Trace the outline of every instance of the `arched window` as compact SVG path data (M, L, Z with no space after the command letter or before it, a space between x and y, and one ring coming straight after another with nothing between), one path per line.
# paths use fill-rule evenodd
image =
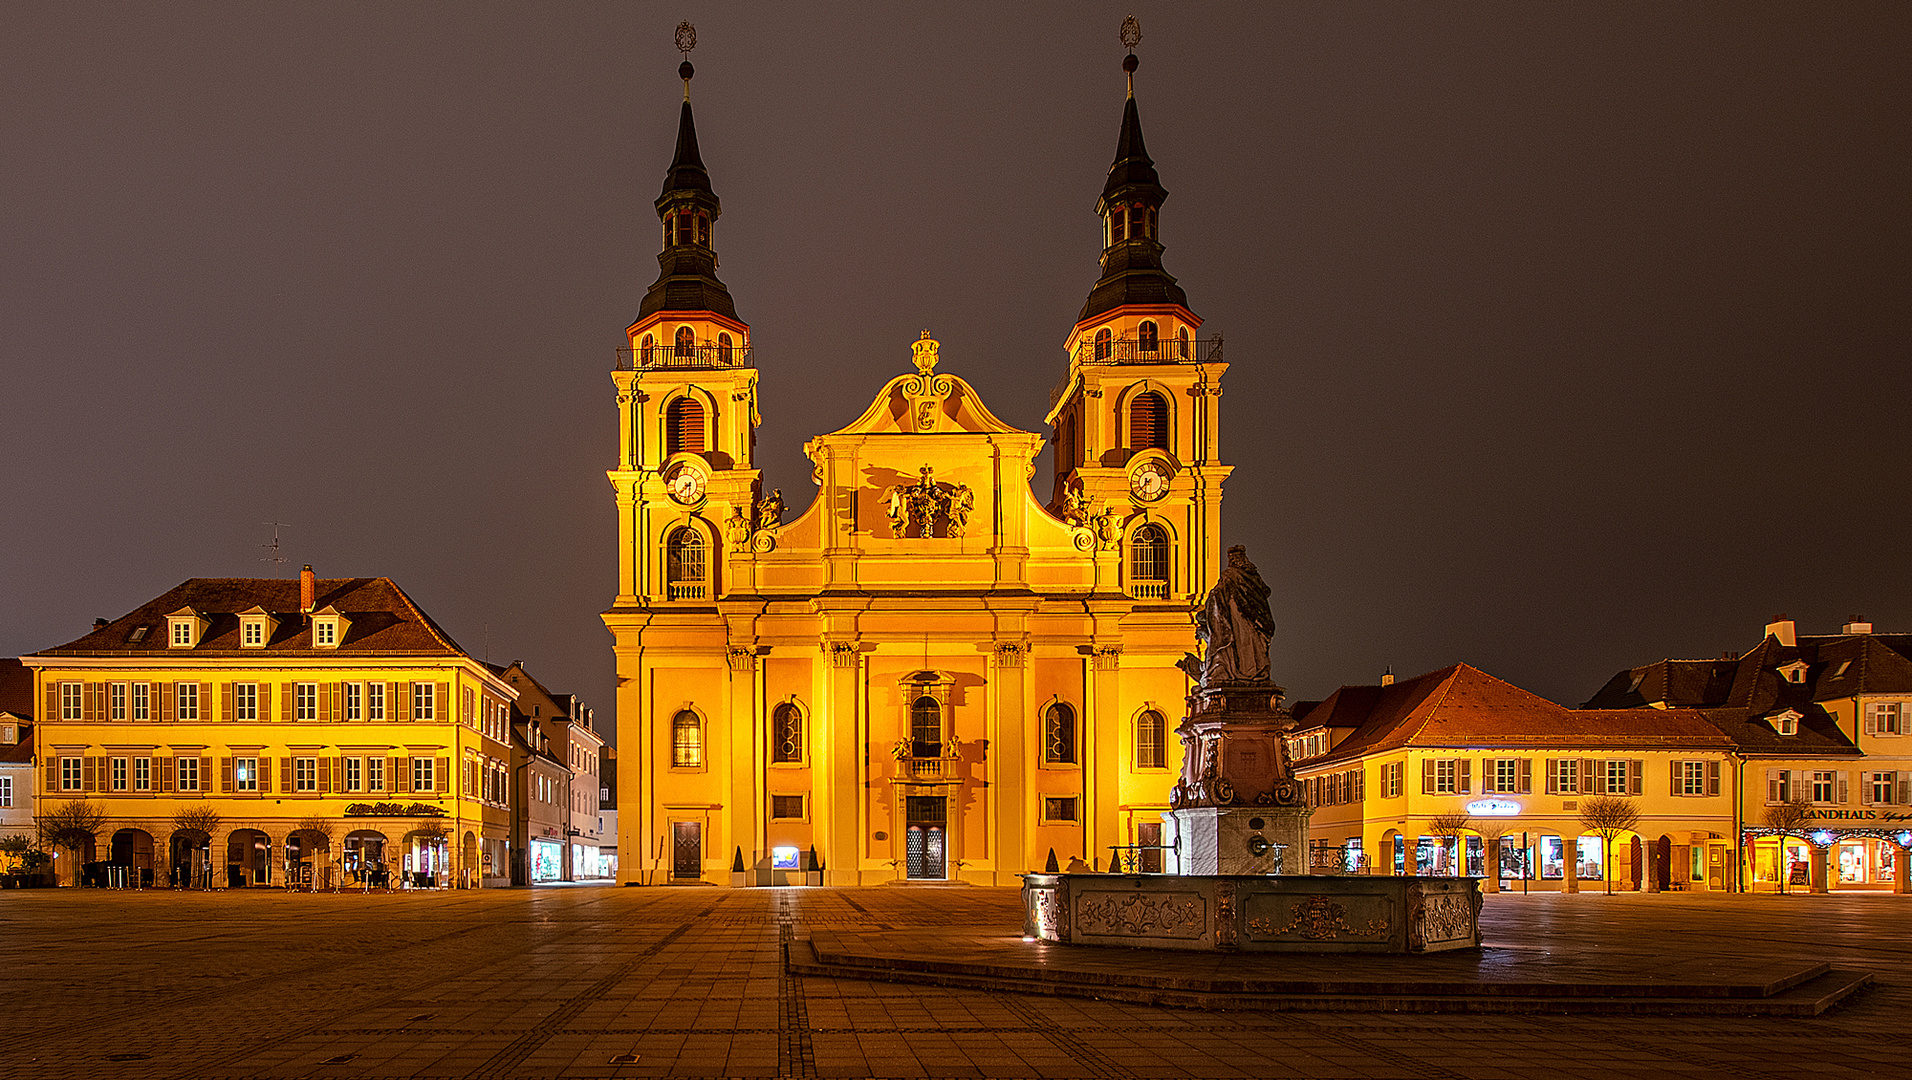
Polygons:
M1099 361L1110 360L1113 354L1113 336L1111 330L1107 328L1103 328L1096 333L1094 341L1094 358Z
M1167 599L1170 581L1169 546L1166 534L1161 527L1153 524L1146 524L1135 530L1130 543L1130 592L1138 598Z
M675 337L675 358L687 360L693 358L695 341L692 329L687 326L681 326L677 331Z
M1074 764L1077 760L1077 746L1075 714L1069 706L1060 702L1052 703L1045 711L1043 718L1043 761L1053 764Z
M720 364L728 365L732 362L733 354L732 339L728 333L720 333L718 337L718 360Z
M1162 713L1152 710L1146 710L1137 717L1135 723L1135 764L1137 769L1158 769L1166 767L1166 720Z
M1186 360L1190 355L1190 336L1187 327L1181 327L1178 331L1179 355Z
M1151 390L1136 395L1130 403L1130 451L1140 451L1150 449L1168 450L1168 426L1167 403L1161 394Z
M704 246L710 246L710 218L705 214L699 213L696 218L697 243Z
M912 756L930 758L940 757L942 752L942 712L940 704L934 696L922 695L912 703L910 716L911 726Z
M1138 349L1145 353L1153 353L1158 351L1158 327L1153 321L1142 321L1138 327Z
M667 453L689 452L700 453L705 450L704 409L702 403L691 397L679 397L671 402L666 412L666 437Z
M654 340L652 336L647 334L641 340L639 351L641 364L647 365L653 360Z
M804 727L802 714L794 704L786 703L778 706L773 712L771 728L772 747L772 762L777 763L801 763L804 757Z
M1110 217L1110 239L1111 245L1122 242L1126 239L1126 212L1124 208L1118 206L1112 210Z
M667 595L669 599L703 599L707 596L706 575L706 546L703 536L694 528L683 526L671 533L667 543Z
M681 710L672 719L672 765L676 768L699 768L703 765L702 724L697 714L689 710Z

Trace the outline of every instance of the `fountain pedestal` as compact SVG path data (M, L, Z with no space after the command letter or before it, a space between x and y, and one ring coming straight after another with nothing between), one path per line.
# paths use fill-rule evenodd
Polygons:
M1196 688L1188 697L1188 713L1176 730L1183 743L1183 773L1169 795L1171 808L1163 816L1167 872L1185 875L1233 875L1307 872L1309 813L1300 783L1293 779L1283 738L1295 722L1281 702L1283 690L1270 682Z

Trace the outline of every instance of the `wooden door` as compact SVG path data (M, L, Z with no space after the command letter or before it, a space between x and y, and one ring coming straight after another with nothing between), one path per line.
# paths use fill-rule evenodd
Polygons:
M696 880L701 877L702 848L701 841L701 823L693 821L679 821L673 823L673 849L672 878Z

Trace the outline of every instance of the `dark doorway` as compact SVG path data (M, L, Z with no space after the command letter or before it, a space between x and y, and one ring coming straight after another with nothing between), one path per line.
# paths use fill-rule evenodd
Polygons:
M1655 876L1655 886L1658 891L1665 892L1670 890L1671 882L1672 843L1671 836L1662 835L1655 843L1655 852L1651 871Z
M111 837L112 863L128 869L128 884L149 887L153 885L153 871L155 859L155 846L153 837L143 829L121 829Z
M701 878L702 847L701 842L701 823L692 821L673 822L673 849L672 878L680 880L695 880Z
M1161 873L1163 866L1162 853L1160 849L1162 828L1159 822L1137 823L1136 830L1136 842L1141 849L1138 853L1137 866L1139 873Z
M228 886L235 888L270 884L269 838L263 831L251 829L236 829L229 835L227 859Z
M169 845L169 875L172 886L178 888L213 888L210 871L210 835L203 831L194 829L181 829L174 832Z
M946 879L946 798L939 796L907 796L906 801L906 876L911 879Z

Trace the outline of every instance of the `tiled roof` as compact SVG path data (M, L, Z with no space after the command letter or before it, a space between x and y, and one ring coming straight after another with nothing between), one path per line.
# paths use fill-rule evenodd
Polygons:
M1354 728L1330 752L1304 762L1309 767L1351 759L1368 753L1405 747L1504 747L1728 749L1729 739L1698 710L1570 710L1463 663L1390 685L1343 687L1308 714L1306 727Z
M307 620L300 612L300 583L298 579L192 578L132 612L69 643L32 654L38 656L137 655L356 655L381 654L457 656L464 652L390 578L317 579L316 608L336 607L349 623L338 648L315 649ZM189 607L201 613L210 623L196 648L174 650L169 645L166 615ZM275 615L277 624L264 648L241 648L239 613L257 606ZM132 639L141 625L149 628L138 641Z
M1762 716L1777 708L1867 694L1912 694L1912 634L1853 634L1798 637L1793 647L1769 636L1736 660L1666 660L1617 672L1582 708L1632 708L1663 704L1682 707L1734 707ZM1804 685L1786 681L1777 670L1797 661L1807 664L1807 680Z
M34 725L22 724L19 729L17 742L10 744L0 743L0 763L13 764L31 763L34 759Z
M33 684L33 674L17 658L0 658L0 711L9 712L16 716L29 719L34 717Z
M1809 702L1794 708L1800 715L1795 735L1781 735L1767 719L1770 713L1756 713L1741 709L1706 710L1702 715L1732 740L1741 753L1763 755L1792 756L1861 755L1860 751L1825 710L1816 704Z

